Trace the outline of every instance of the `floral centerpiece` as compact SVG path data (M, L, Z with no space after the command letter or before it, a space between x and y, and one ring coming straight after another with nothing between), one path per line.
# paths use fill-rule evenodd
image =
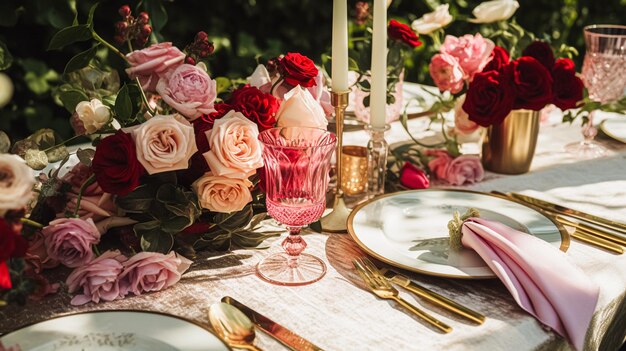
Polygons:
M228 250L231 246L254 247L279 232L254 232L265 215L261 169L263 164L258 136L260 131L277 126L325 127L328 108L322 74L309 58L297 53L289 53L257 68L244 85L237 85L224 78L211 78L207 62L215 48L203 31L181 50L170 42L154 42L149 14L142 12L135 16L128 5L118 9L121 20L115 23L115 45L100 37L94 29L91 14L86 24L77 24L59 31L51 40L50 49L59 49L78 41L94 40L93 47L71 59L65 69L66 83L60 87L60 100L71 114L70 121L77 136L91 136L94 148L82 148L72 154L51 130L45 129L13 145L11 154L0 154L0 296L3 301L24 302L27 296L41 296L59 289L59 284L50 284L40 274L42 270L62 265L71 269L66 281L69 292L75 293L72 304L106 301L163 289L175 284L192 263L198 250ZM119 89L119 83L90 89L79 81L86 73L112 72L106 64L106 53L125 63L127 79ZM33 170L47 170L35 179Z

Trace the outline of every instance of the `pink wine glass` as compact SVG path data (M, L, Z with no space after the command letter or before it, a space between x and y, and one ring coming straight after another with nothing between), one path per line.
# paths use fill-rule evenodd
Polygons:
M257 271L260 276L271 283L282 285L304 285L317 281L323 277L326 272L326 266L322 260L312 255L302 253L307 245L300 235L302 227L319 219L325 210L326 194L329 181L330 159L335 147L336 138L334 134L321 129L294 127L267 129L258 135L262 145L265 171L266 205L269 215L287 227L290 235L281 243L285 251L268 256L258 264Z

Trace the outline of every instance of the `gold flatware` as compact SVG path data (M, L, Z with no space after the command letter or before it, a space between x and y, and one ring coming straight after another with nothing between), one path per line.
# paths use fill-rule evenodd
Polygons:
M571 226L576 228L590 235L596 236L623 246L626 246L626 238L620 236L616 234L610 233L595 227L588 225L584 223L576 222L570 220L562 216L556 215L556 220L565 225Z
M483 324L485 320L485 316L435 292L424 287L409 279L409 278L391 270L382 267L379 271L387 280L406 289L427 301L435 305L479 324Z
M230 346L236 348L244 349L252 351L262 351L260 348L254 345L255 333L254 324L245 314L235 307L226 303L220 302L211 305L209 309L209 321L216 333Z
M538 199L525 195L512 192L509 195L524 202L534 205L550 212L568 216L584 221L609 229L616 231L623 234L626 234L626 224L610 220L590 214L580 211L572 209L543 200Z
M390 299L395 301L408 310L423 320L445 333L448 333L452 331L452 327L440 321L426 312L408 302L399 296L399 292L380 274L375 266L366 258L361 259L356 259L352 261L356 270L368 287L370 291L380 298L385 299Z
M574 238L578 240L594 246L599 247L618 254L624 254L624 248L613 242L589 234L585 232L580 230L580 228L576 228L574 232L570 235Z
M243 304L231 297L225 296L220 300L223 302L236 307L242 312L260 329L293 351L321 351L322 349L303 338L286 328Z

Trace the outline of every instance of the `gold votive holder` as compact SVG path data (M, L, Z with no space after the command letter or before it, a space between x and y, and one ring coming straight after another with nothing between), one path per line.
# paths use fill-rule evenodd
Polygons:
M341 165L341 185L345 196L354 197L364 196L367 192L368 178L368 153L366 147L350 145L348 146L343 146L341 156L342 160Z

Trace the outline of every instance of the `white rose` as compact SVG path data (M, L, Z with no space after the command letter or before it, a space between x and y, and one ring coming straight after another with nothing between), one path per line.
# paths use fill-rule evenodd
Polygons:
M14 87L12 81L9 76L3 73L0 73L0 108L4 107L5 105L9 103L13 95Z
M514 0L493 0L484 2L477 6L471 13L477 18L468 20L471 22L476 23L490 23L509 19L516 11L519 7L519 3Z
M419 34L429 34L439 29L444 27L453 21L453 18L449 12L449 7L448 3L443 5L439 5L433 12L428 13L424 15L420 18L413 21L411 26L413 30Z
M32 173L32 169L28 167L23 159L16 155L6 154L0 154L0 215L3 215L7 210L20 209L28 204L33 195L32 189L35 183L35 178Z
M189 159L197 150L193 128L189 122L179 115L157 115L140 125L132 129L132 137L135 142L138 161L142 164L149 174L151 174L184 169L188 168Z
M271 79L269 73L264 65L259 64L251 75L247 79L247 83L252 86L258 88L266 84L271 82Z
M212 129L206 132L207 139L209 143L210 149L204 156L211 170L215 175L233 178L247 178L255 173L257 168L263 167L261 147L258 138L259 135L258 126L240 113L231 110L223 117L215 121Z
M87 133L91 134L99 130L103 126L109 122L111 115L110 110L107 106L103 105L101 101L97 99L93 99L90 101L81 101L76 107L76 112L79 120L82 122Z
M208 172L193 183L192 187L198 197L201 207L215 212L228 213L239 211L243 209L252 199L251 193L249 189L253 184L247 179L236 179L219 176L215 176L210 172Z
M328 122L324 111L320 104L316 101L308 90L302 88L298 85L284 95L284 99L277 113L277 127L308 127L326 129Z

